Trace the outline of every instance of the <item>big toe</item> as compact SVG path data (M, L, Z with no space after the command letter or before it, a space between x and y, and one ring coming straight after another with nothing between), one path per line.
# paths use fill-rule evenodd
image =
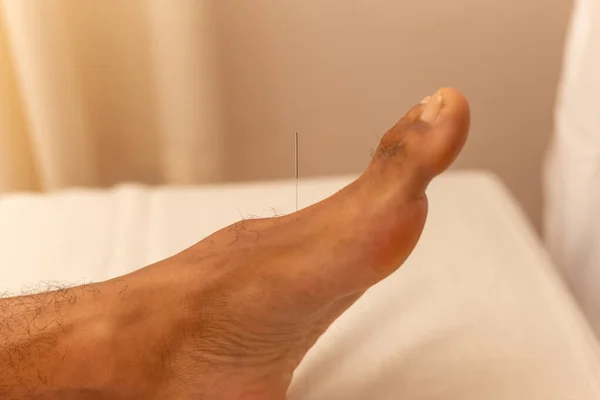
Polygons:
M461 150L466 140L470 122L470 114L469 105L464 95L456 89L446 88L440 90L429 99L422 107L422 113L418 120L425 123L424 135L415 137L422 140L416 143L415 156L433 175L438 174L450 166Z
M470 114L469 105L464 95L456 89L444 87L431 96L426 97L422 102L414 107L384 135L368 169L365 174L383 175L389 182L394 176L406 183L408 178L411 186L405 190L418 192L422 191L432 178L447 169L460 152L466 140L470 122Z

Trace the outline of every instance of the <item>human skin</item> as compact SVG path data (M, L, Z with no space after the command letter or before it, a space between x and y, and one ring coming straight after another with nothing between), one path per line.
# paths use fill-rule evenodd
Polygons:
M369 288L401 266L416 245L427 216L426 188L430 180L450 166L465 142L469 125L469 106L463 95L454 89L442 89L413 108L384 135L368 167L358 179L334 195L310 207L281 217L240 221L217 232L179 254L114 280L27 296L0 299L0 399L133 399L284 400L293 372L306 353L328 326Z

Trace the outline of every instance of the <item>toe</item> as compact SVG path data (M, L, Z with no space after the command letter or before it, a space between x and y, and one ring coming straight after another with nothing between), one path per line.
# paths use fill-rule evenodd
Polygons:
M386 179L394 179L393 175L404 180L408 177L414 178L410 187L421 192L433 177L444 171L454 160L464 145L469 127L470 115L469 106L465 96L456 89L446 88L438 90L434 95L426 97L421 103L414 107L386 133L382 140L367 172L374 172L379 175L383 174Z
M416 139L421 139L417 143L416 161L427 167L433 175L437 175L450 166L461 150L466 140L470 122L470 114L469 105L464 95L456 89L447 88L439 90L423 108L423 112L418 120L428 124L425 128L425 135L416 136Z

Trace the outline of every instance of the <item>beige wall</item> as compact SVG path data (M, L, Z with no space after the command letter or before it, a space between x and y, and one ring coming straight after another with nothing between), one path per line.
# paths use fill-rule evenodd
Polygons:
M225 90L225 119L231 140L229 149L229 179L255 179L293 177L293 133L298 130L300 137L300 172L304 176L360 171L366 164L378 138L407 108L440 86L455 86L464 91L471 101L473 120L471 138L456 167L490 169L498 173L518 197L537 225L540 217L540 171L543 151L552 129L552 112L565 32L571 4L567 1L512 0L498 1L473 0L433 1L389 0L351 1L346 0L262 1L215 1L219 30L220 68Z

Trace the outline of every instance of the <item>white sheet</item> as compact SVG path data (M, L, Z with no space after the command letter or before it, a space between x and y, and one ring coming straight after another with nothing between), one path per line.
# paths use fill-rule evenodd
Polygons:
M600 101L600 0L577 0L575 6L565 57L564 67L556 113L556 128L546 167L545 180L546 207L545 212L545 230L548 247L556 261L562 269L575 294L600 338Z
M297 372L289 394L289 400L400 400L505 400L600 399L599 356L591 332L555 274L553 268L518 208L497 180L482 173L452 173L438 178L429 190L430 214L423 238L407 263L396 273L370 291L332 326L307 356ZM69 283L100 280L120 275L183 249L209 233L248 214L273 215L272 206L280 212L291 212L296 198L293 181L219 186L150 189L137 186L124 186L108 192L75 190L47 196L11 195L0 198L0 288L14 291L42 280L57 280ZM349 178L302 181L300 192L301 204L313 203L340 188Z

